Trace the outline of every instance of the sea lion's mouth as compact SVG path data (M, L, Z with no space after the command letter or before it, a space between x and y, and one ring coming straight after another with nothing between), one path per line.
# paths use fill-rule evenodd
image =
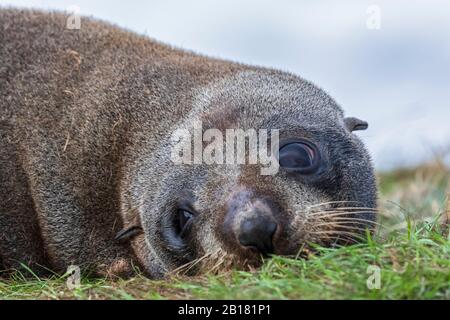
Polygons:
M376 208L358 206L350 202L339 201L323 203L308 208L307 213L303 212L301 216L306 217L300 227L295 230L276 224L262 218L269 214L271 209L258 200L256 204L251 205L247 204L246 208L256 214L256 220L244 218L240 220L238 227L228 225L227 233L231 236L233 243L217 250L204 253L187 261L175 269L176 273L190 274L223 272L235 268L242 270L250 270L260 267L265 260L275 254L297 259L302 258L307 258L313 253L317 253L316 247L337 247L349 245L365 241L368 233L373 233L378 224L375 220ZM197 213L193 213L192 206L184 207L178 209L174 219L174 228L178 233L179 237L190 237ZM267 230L268 239L272 243L267 243L264 234ZM240 199L251 199L251 197L240 197ZM244 228L244 237L241 233Z

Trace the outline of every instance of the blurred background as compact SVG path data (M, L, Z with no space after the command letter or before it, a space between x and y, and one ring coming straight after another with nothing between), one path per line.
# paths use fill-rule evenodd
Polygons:
M379 170L386 170L417 165L441 154L445 155L450 143L450 0L395 0L371 1L361 0L339 1L263 1L259 0L243 1L231 0L221 1L193 0L189 1L151 0L109 1L71 0L46 1L34 0L0 0L0 5L66 10L73 10L74 6L79 7L79 14L92 15L168 43L209 55L247 63L278 68L295 73L325 89L344 109L347 115L359 117L370 122L369 131L358 133L366 142Z

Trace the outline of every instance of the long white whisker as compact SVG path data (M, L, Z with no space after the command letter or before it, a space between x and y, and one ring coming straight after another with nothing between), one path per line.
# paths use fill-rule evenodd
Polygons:
M313 205L308 206L307 208L314 208L323 206L333 204L350 203L358 203L355 201L328 201L330 202L326 202Z
M328 217L343 216L349 216L357 214L366 214L369 212L365 211L346 212L342 212L331 211L327 212L320 212L320 214L318 213L310 214L306 216L307 218L311 217L312 218Z
M329 230L331 231L312 231L311 234L334 234L339 235L339 234L352 236L356 236L361 237L361 235L360 234L346 231L342 231L338 230L334 231Z
M354 221L358 222L362 222L381 227L385 227L379 223L378 222L366 219L357 218L353 218L349 217L350 218L340 217L336 217L330 220L331 222L335 221L340 222L346 222L344 221L350 222L354 222Z

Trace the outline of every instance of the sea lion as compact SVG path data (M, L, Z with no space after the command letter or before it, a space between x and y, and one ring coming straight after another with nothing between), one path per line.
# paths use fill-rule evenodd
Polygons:
M210 270L232 264L239 267L258 265L262 257L274 254L295 256L312 243L329 246L354 242L375 220L377 190L371 159L363 144L353 131L367 128L367 123L356 118L345 118L342 110L330 96L310 82L290 73L211 58L168 46L107 23L83 17L80 30L66 29L67 16L62 13L9 9L0 9L0 259L3 269L11 270L26 265L34 270L64 272L69 265L76 265L99 274L130 275L137 268L151 277L160 277L183 266L197 272L207 265ZM194 123L202 123L202 134L211 128L225 133L229 129L277 130L278 150L271 150L280 165L276 174L261 174L262 164L178 163L173 162L173 149L181 143L173 136L180 128L189 131ZM275 140L270 131L266 141ZM203 137L202 146L212 137Z

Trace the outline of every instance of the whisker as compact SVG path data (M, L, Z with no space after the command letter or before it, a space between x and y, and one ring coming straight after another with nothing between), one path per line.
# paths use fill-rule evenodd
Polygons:
M314 208L323 206L333 204L350 203L358 203L355 201L328 201L330 202L325 202L313 205L308 206L307 208Z
M355 243L359 240L363 240L363 237L359 236L351 235L351 236L339 234L329 234L325 235L325 238L321 238L321 241L333 241L330 245L333 247L341 246L345 246L342 244L337 243L342 240L346 241L346 244L351 243Z
M333 231L329 230L331 231L313 231L309 233L314 234L328 234L343 235L356 236L361 237L361 235L357 233L346 231L335 230Z
M358 207L336 207L338 208L333 208L333 210L340 211L345 211L349 210L350 211L355 210L368 211L373 212L377 212L380 210L376 208Z
M359 222L347 221L332 221L321 220L323 221L319 221L313 225L315 226L313 227L320 226L357 226L362 227L366 226ZM375 227L372 225L367 225L367 227Z
M179 267L173 270L172 273L176 274L181 272L186 273L193 269L194 267L204 260L218 252L210 252L212 253L207 253L202 256Z
M350 222L354 222L354 221L358 222L362 222L374 225L381 227L385 227L383 225L375 221L370 220L366 219L358 218L354 218L348 217L350 218L341 217L337 217L330 220L333 221L343 222L345 221Z
M400 204L390 200L388 200L387 203L389 203L399 208L402 212L408 216L412 215L412 213L408 210L402 206Z
M213 272L213 273L220 268L220 266L224 265L226 261L225 257L226 258L227 255L224 251L220 257L215 265L209 269L209 272Z
M366 214L370 212L364 211L346 212L342 212L330 211L328 212L322 212L319 214L310 214L305 217L310 218L314 218L327 217L346 216L350 216L356 214Z
M351 230L355 230L362 231L371 230L368 228L363 228L355 226L353 226L342 224L319 224L315 226L331 226L343 229ZM340 229L336 230L339 231L339 230Z
M342 207L340 208L331 208L327 210L318 211L314 212L308 212L308 215L314 215L331 213L336 212L359 213L357 212L371 212L376 213L380 211L377 209L372 208L356 207Z

